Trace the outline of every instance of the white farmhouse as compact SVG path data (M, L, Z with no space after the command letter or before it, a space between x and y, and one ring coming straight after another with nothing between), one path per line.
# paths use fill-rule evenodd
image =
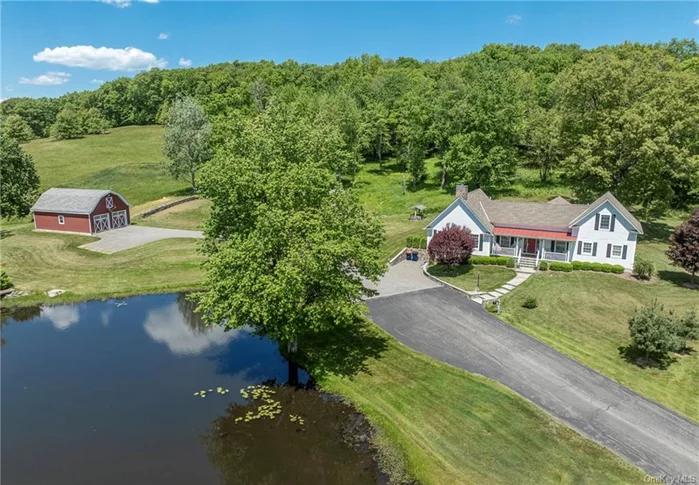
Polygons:
M456 189L456 199L426 227L428 245L433 235L450 224L466 227L470 230L476 243L475 255L501 255L515 258L520 267L536 267L540 260L564 262L581 261L618 264L632 270L638 235L644 233L641 224L611 193L607 192L590 205L572 204L560 197L546 203L493 200L481 189L469 192L467 186L459 185Z

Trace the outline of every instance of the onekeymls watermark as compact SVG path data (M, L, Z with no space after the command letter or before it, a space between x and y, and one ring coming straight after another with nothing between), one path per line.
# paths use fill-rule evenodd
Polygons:
M695 484L699 483L695 475L680 475L672 476L662 475L657 477L650 475L645 475L644 480L645 483L654 483L672 485L676 485Z

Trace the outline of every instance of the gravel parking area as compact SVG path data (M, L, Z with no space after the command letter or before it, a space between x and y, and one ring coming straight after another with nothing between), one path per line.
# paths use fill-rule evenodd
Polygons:
M100 240L80 246L80 248L108 254L126 250L159 240L175 238L194 238L199 239L203 238L203 234L199 231L193 231L129 225L131 226L111 230L96 234L95 236L100 238Z

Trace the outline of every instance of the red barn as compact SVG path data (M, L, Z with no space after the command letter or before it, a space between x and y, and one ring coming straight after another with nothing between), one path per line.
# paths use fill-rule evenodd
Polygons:
M42 194L31 209L34 219L35 229L76 233L91 234L126 226L130 224L129 203L119 194L110 190L71 189L51 188Z

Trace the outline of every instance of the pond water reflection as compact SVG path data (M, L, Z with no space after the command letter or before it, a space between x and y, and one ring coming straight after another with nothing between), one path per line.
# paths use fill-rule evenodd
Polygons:
M274 342L254 336L246 330L225 332L219 328L205 328L182 295L150 295L127 299L25 310L3 321L1 358L2 384L2 484L225 484L376 483L377 473L368 451L356 452L343 439L356 416L349 407L314 391L279 388L275 395L284 411L276 418L237 424L234 419L254 406L238 392L249 385L284 383L288 377L288 365ZM304 426L291 421L290 414L304 416ZM202 398L193 394L202 389L215 389ZM218 386L231 391L223 395L214 391ZM299 380L306 383L308 376L300 371Z

